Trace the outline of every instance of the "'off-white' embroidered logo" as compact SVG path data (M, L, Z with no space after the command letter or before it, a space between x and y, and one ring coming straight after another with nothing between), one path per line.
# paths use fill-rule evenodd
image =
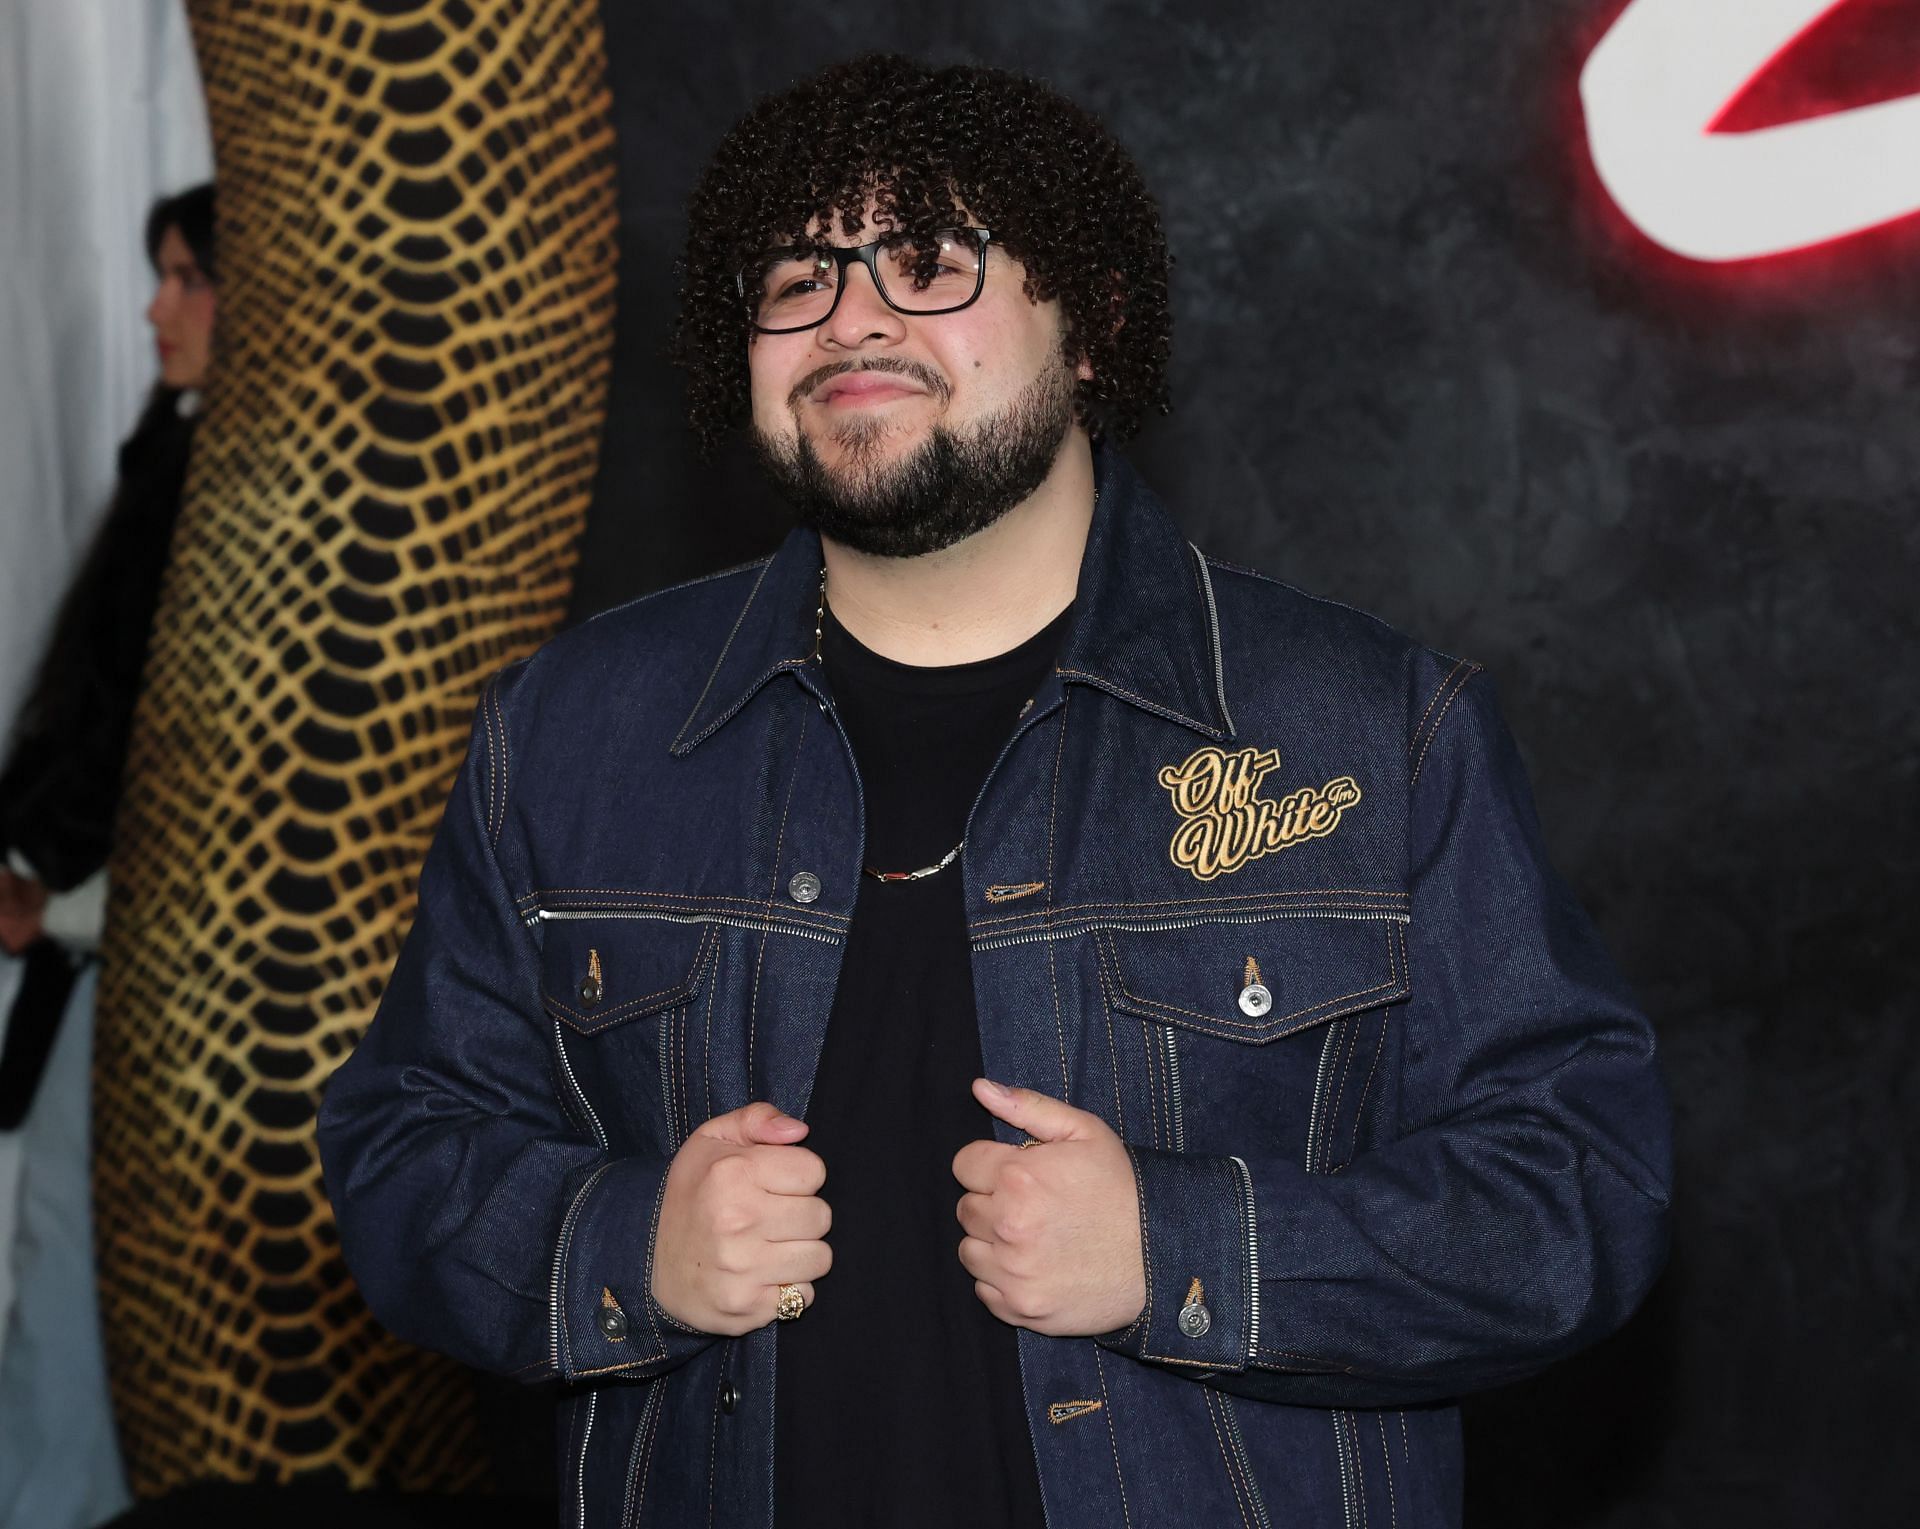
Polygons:
M1259 785L1282 762L1278 750L1246 748L1231 754L1212 746L1198 750L1180 765L1162 768L1157 775L1183 822L1172 838L1171 860L1203 882L1238 870L1251 860L1333 833L1345 811L1360 801L1362 790L1351 776L1338 777L1319 788L1301 787L1276 802L1257 796Z

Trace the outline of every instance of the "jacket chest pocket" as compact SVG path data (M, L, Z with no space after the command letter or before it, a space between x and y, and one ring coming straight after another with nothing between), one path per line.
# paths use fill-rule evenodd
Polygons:
M541 980L561 1095L584 1130L615 1153L647 1152L670 1157L706 1112L699 1105L705 1095L709 1026L704 1021L716 990L721 942L717 926L583 913L544 912L546 932Z
M1101 988L1117 1044L1136 1053L1134 1072L1148 1130L1130 1133L1165 1150L1281 1157L1320 1172L1337 1170L1359 1146L1366 1110L1380 1111L1392 1088L1390 1015L1410 994L1404 916L1302 913L1256 922L1205 922L1178 928L1107 928L1095 932Z

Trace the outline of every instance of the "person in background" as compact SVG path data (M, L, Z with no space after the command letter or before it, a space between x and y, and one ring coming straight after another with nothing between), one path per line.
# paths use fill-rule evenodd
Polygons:
M211 365L215 312L212 186L202 185L157 202L148 218L146 244L159 282L146 316L153 326L160 376L133 431L120 450L118 491L57 614L51 641L15 726L0 787L0 843L7 863L0 871L0 948L32 962L51 945L76 953L94 948L104 913L104 873L131 720L183 485L199 396ZM42 1062L53 1033L21 1034L18 1011L8 1029L7 1057L0 1089L0 1128L13 1128L24 1114L38 1070L21 1046L36 1041Z
M48 646L8 741L0 791L0 949L23 962L0 1050L0 1129L26 1134L19 1231L12 1252L17 1293L0 1351L0 1525L53 1529L94 1523L124 1504L93 1303L74 1294L92 1288L87 1186L87 1087L91 1045L92 963L105 918L107 862L132 718L182 493L201 392L213 364L216 309L213 187L203 184L158 201L148 215L145 243L158 281L149 311L160 372L150 397L119 453L117 491L59 609Z

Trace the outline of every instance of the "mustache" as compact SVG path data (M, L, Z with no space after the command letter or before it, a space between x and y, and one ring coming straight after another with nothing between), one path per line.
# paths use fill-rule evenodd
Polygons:
M942 404L950 400L950 388L945 379L928 366L905 358L881 356L859 362L845 361L821 366L801 378L790 391L787 402L793 408L834 377L854 372L886 372L906 376L917 383Z

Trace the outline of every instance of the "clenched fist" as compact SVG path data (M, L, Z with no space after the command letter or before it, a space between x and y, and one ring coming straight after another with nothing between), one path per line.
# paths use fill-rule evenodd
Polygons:
M1131 1160L1122 1141L1101 1118L1033 1090L1007 1088L983 1079L974 1082L973 1095L991 1114L1028 1134L1025 1149L990 1140L970 1143L954 1157L953 1173L966 1192L955 1211L966 1235L959 1246L960 1262L975 1279L978 1298L1002 1321L1051 1336L1093 1336L1129 1326L1145 1307L1146 1293L1138 1194Z
M795 1284L810 1306L814 1295L812 1282L829 1271L832 1254L825 1241L832 1215L819 1193L825 1181L825 1166L815 1153L796 1145L807 1133L807 1125L763 1101L704 1122L681 1146L669 1168L654 1248L652 1298L676 1321L703 1332L737 1337L774 1320L779 1285Z

